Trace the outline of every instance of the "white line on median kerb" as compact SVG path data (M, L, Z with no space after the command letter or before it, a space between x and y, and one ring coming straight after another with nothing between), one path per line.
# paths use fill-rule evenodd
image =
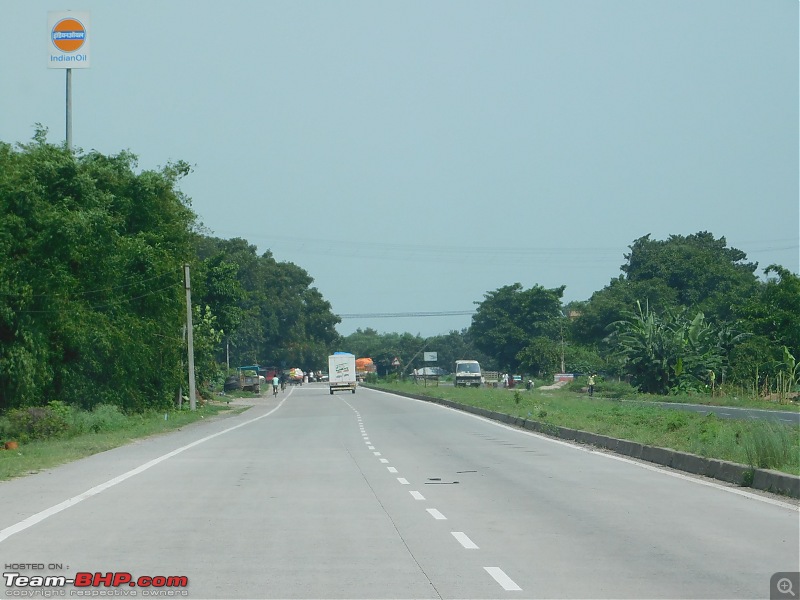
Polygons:
M119 476L111 479L84 492L29 517L0 531L0 543L12 536L62 511L104 491L128 479L145 471L154 466L187 450L219 436L269 416L280 408L289 397L288 394L277 406L265 414L195 441L154 459Z

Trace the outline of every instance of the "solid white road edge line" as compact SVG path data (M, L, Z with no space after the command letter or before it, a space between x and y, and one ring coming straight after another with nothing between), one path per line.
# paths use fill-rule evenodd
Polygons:
M289 397L288 394L278 405L265 414L195 441L152 460L121 475L111 479L84 492L29 517L0 531L0 544L11 536L24 530L62 511L104 491L124 481L149 469L154 466L187 450L215 438L269 416L279 409Z
M380 390L370 390L375 392L393 396L450 411L482 421L508 430L538 438L542 440L592 454L596 456L618 461L687 481L706 486L754 500L800 512L800 506L795 505L735 488L728 487L720 484L670 470L662 467L641 462L619 455L603 452L598 449L588 447L517 428L477 415L434 403L398 395Z

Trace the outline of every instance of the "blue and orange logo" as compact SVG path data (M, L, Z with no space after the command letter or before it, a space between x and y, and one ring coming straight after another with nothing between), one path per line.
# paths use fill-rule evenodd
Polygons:
M79 20L72 18L66 18L57 22L53 28L51 35L52 42L57 49L63 52L74 52L80 49L85 43L87 34L86 28Z

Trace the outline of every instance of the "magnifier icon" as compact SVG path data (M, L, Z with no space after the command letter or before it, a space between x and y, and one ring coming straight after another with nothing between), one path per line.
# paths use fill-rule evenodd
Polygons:
M792 596L792 597L796 597L796 595L793 591L793 585L791 580L787 578L782 578L777 581L776 586L778 590L781 594L788 594Z

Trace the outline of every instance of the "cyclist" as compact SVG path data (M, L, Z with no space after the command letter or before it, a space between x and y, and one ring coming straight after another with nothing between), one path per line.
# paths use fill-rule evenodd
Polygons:
M276 397L278 393L278 389L280 382L277 372L272 378L273 394Z
M281 391L285 391L286 383L286 375L285 373L281 373L280 378L280 383Z

